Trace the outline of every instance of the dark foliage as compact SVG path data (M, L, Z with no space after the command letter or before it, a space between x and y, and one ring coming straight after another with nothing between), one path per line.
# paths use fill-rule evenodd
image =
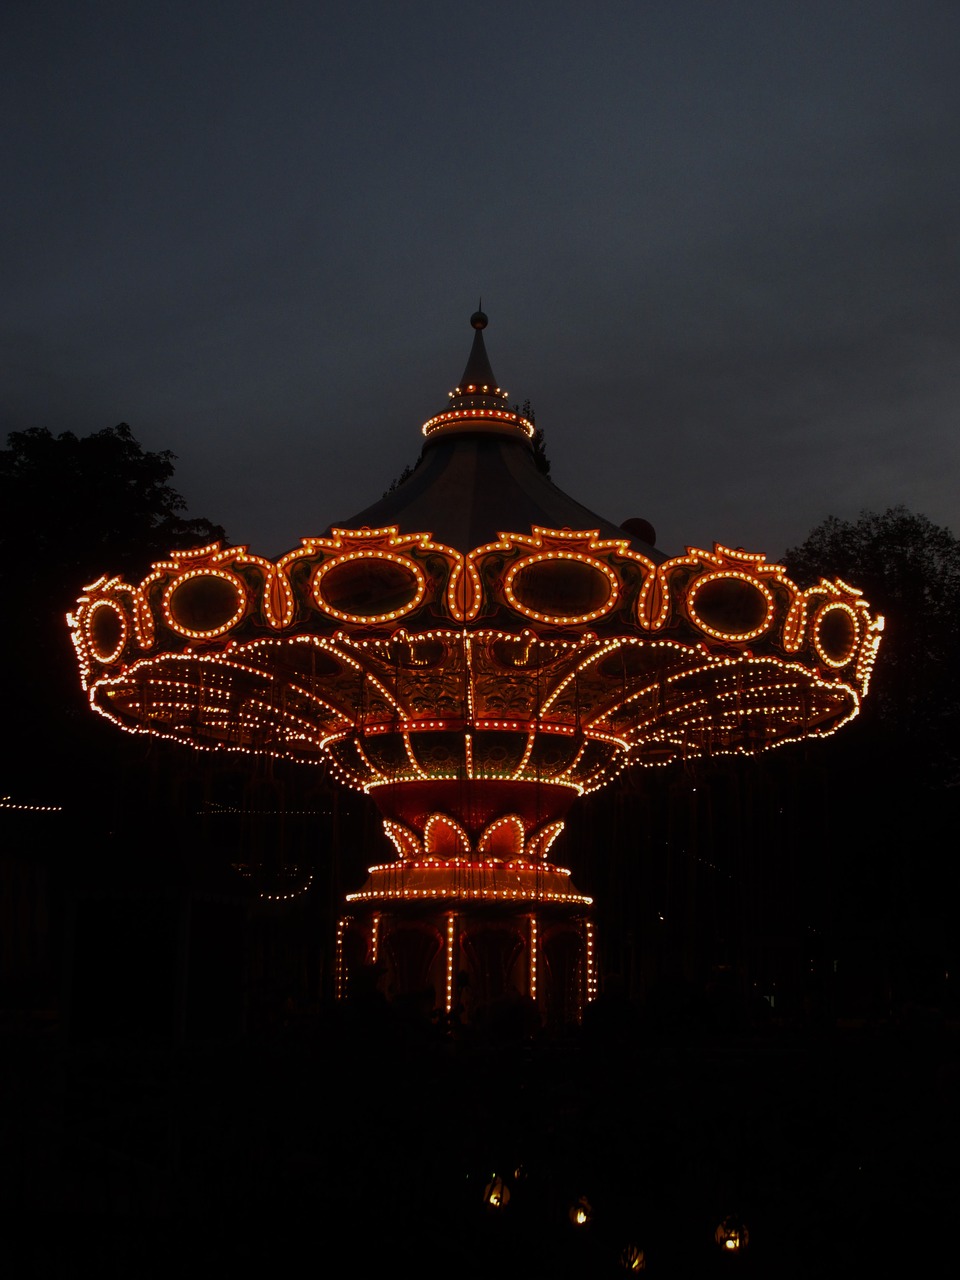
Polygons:
M82 438L69 431L55 437L43 427L9 434L7 449L0 451L0 547L6 562L30 558L34 573L55 569L72 598L91 576L106 572L141 578L152 562L171 551L226 538L223 528L205 519L185 519L186 500L170 485L176 457L169 451L145 452L125 422Z
M69 431L56 436L41 428L12 433L0 455L0 578L7 603L3 640L8 677L8 702L18 729L18 750L7 781L33 796L62 796L70 782L80 782L92 740L114 757L103 732L122 738L90 714L81 693L65 616L86 585L107 572L137 583L153 562L171 551L225 539L224 528L203 519L185 517L186 501L171 484L175 459L173 453L145 451L125 423L82 438Z
M385 497L390 493L394 492L402 485L413 475L415 468L406 464L401 472L395 477L382 496Z
M542 429L536 428L532 442L535 462L539 471L549 478L551 465L545 451L544 440L544 434Z
M900 757L904 768L917 764L929 784L960 782L960 754L957 741L960 717L960 542L949 529L934 525L928 518L897 505L881 513L864 511L855 522L830 517L814 529L802 545L785 553L786 568L799 585L811 585L823 576L840 578L859 589L885 620L883 640L865 712L869 724Z
M550 478L551 464L545 450L544 433L542 428L537 428L535 412L529 399L524 401L523 406L513 405L514 411L529 421L534 427L534 434L531 441L533 450L535 463L538 469L544 476Z
M869 694L857 721L808 755L807 782L821 778L819 831L811 830L810 851L821 850L820 884L825 887L840 963L836 979L858 965L862 984L871 981L889 1008L955 1009L949 978L958 963L952 905L960 888L950 839L960 767L960 539L923 516L898 505L880 513L865 510L854 522L828 518L784 558L791 576L802 586L835 575L859 589L886 621Z

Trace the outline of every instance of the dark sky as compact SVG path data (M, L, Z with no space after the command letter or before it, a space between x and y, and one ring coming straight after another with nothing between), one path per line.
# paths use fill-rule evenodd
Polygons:
M176 482L193 512L224 524L231 539L273 556L372 503L420 449L419 425L445 404L470 351L469 317L482 294L491 364L513 401L531 400L560 486L608 519L649 518L666 552L721 542L778 557L830 513L844 518L901 503L960 534L957 409L960 404L960 4L927 2L626 0L622 3L257 3L90 3L7 0L0 21L3 432L37 426L85 434L126 420L145 447L177 453Z

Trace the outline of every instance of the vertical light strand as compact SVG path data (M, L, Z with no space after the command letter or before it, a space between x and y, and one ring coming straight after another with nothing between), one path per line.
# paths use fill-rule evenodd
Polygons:
M446 978L445 1011L449 1015L453 1009L456 961L455 949L456 939L456 915L453 911L447 914L446 945Z
M529 973L529 992L531 999L536 1000L537 996L537 985L538 975L537 970L538 948L538 924L536 915L531 915L529 923L530 950Z
M335 998L338 1001L343 999L345 995L345 980L343 950L345 928L349 917L343 917L338 920L336 931L334 980Z
M380 932L381 918L381 914L375 912L372 917L371 932L371 959L375 965L379 959Z
M592 920L587 920L585 924L586 972L586 1002L589 1003L596 999L597 992L597 986L595 960L595 945L594 926Z

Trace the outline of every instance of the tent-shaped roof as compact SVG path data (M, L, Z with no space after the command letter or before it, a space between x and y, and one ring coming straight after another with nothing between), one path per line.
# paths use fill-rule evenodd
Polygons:
M658 562L665 557L634 531L595 513L553 484L538 467L531 443L533 426L510 408L491 368L482 333L488 318L480 311L470 317L476 336L461 382L449 395L450 405L424 425L425 444L416 468L406 480L369 507L328 527L350 528L399 526L403 532L426 531L441 543L464 552L496 540L504 530L525 532L536 526L553 529L598 530L601 537L627 539L632 547Z

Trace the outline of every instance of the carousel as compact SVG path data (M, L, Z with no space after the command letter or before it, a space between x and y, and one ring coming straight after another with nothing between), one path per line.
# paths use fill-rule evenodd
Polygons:
M707 754L751 754L833 733L859 714L884 625L855 588L837 579L801 589L762 554L716 546L670 557L656 548L653 527L638 518L616 524L588 510L549 481L538 461L537 431L497 382L485 348L486 315L476 312L468 364L445 404L422 425L422 453L413 472L377 503L273 559L219 543L169 555L138 584L105 575L86 588L68 619L90 707L127 731L171 739L197 749L271 756L318 768L373 799L397 857L379 861L346 903L336 936L336 994L341 998L376 965L393 994L434 991L446 1015L469 1017L465 993L481 1006L509 997L526 1001L546 1024L576 1023L597 987L592 902L552 858L571 804L627 770L666 766Z

